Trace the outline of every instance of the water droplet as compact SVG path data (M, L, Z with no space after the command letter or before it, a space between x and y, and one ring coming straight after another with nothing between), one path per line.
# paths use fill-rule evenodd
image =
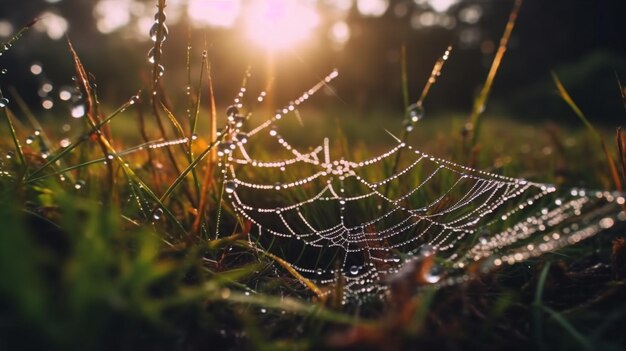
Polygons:
M135 95L131 97L128 103L131 105L133 105L139 101L140 97L139 95Z
M277 182L276 182L274 186L275 191L276 190L280 190L281 188L281 184Z
M411 132L415 129L414 128L413 122L409 121L406 121L404 124L404 128L406 132Z
M431 283L437 283L441 278L444 273L444 271L443 266L442 266L438 264L433 264L429 271L425 274L424 278L426 282Z
M316 274L321 276L323 274L323 270L320 268L319 267L316 271Z
M230 117L230 116L234 116L238 114L239 113L239 109L234 105L230 105L226 110L226 115Z
M157 208L154 212L153 217L154 220L158 220L162 217L163 213L163 210L161 208Z
M199 138L198 137L197 133L193 133L191 136L191 140L194 141L195 141Z
M8 99L3 97L4 98L0 98L0 108L4 108L9 104L9 100Z
M26 138L25 143L28 145L32 144L34 142L35 136L31 135Z
M107 159L109 160L113 160L115 157L115 155L111 153L107 154Z
M248 135L245 133L237 133L235 137L237 141L238 141L243 144L247 143L248 139Z
M74 188L77 190L78 190L82 189L85 185L86 184L85 181L81 180L79 180L74 184Z
M357 275L359 272L359 267L355 265L354 265L352 266L351 266L349 270L350 274L355 275Z
M236 128L241 128L246 119L246 117L241 115L235 115L233 119L234 124Z
M80 118L84 116L86 111L85 105L79 102L78 102L71 107L71 116L74 118Z
M261 308L260 311L260 313L264 314L268 311L264 308Z
M164 66L159 64L157 67L157 73L159 77L162 77L164 74L165 70Z
M424 115L424 111L423 107L421 103L416 103L409 106L407 112L408 110L408 115L409 119L413 122L416 122L422 119Z
M152 41L155 42L157 41L157 37L160 24L159 22L155 22L151 28L149 34ZM162 40L165 41L169 33L168 27L164 24L162 26L163 29L162 34Z
M230 180L226 182L224 186L225 192L230 194L235 192L236 188L237 188L237 184L235 181L231 180Z
M1 71L0 69L0 73L4 75L5 74L8 72L7 69L2 69Z
M76 87L75 91L72 96L72 100L73 102L77 102L79 100L83 99L83 95L81 91L77 88Z
M147 56L148 58L148 62L152 64L154 64L156 60L156 51L154 47L150 49ZM162 50L160 49L158 51L160 57L162 54Z
M230 154L231 150L231 142L223 142L218 145L218 152L217 150L218 156L223 156L227 154Z

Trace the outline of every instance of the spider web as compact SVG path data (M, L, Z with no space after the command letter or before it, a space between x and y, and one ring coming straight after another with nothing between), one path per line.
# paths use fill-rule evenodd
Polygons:
M320 145L303 151L292 145L277 129L276 124L338 75L334 72L272 117L246 134L243 130L245 118L239 114L245 91L244 87L229 110L229 128L217 152L225 159L223 166L225 192L235 212L253 224L249 239L252 243L277 254L303 275L321 285L341 283L345 288L345 299L386 291L395 277L427 257L434 256L435 260L422 275L421 282L445 285L469 280L468 267L478 267L482 272L506 264L513 264L580 241L612 227L624 218L620 206L626 201L621 194L573 189L564 193L552 185L513 178L470 168L432 156L400 141L379 155L358 161L333 156L328 138ZM268 154L267 147L254 147L253 138L265 136L277 146ZM396 158L399 163L395 173L389 174L390 165ZM264 93L257 100L263 101Z

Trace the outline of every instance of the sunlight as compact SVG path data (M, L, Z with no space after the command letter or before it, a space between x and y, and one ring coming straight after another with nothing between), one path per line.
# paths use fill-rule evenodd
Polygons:
M278 50L290 48L304 41L309 38L312 32L320 22L319 16L315 9L315 1L264 0L255 0L250 5L245 14L244 18L246 35L251 41L268 49L273 50Z
M229 28L233 26L239 14L241 7L241 0L215 0L211 1L201 0L190 0L187 11L189 16L195 23L202 24L206 24L210 26Z

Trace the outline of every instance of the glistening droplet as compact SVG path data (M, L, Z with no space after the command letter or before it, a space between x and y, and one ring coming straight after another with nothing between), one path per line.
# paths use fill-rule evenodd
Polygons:
M85 185L85 181L81 180L79 180L74 184L74 188L77 190L78 190L82 189Z
M150 49L147 56L148 58L149 63L150 63L154 64L156 60L156 54L157 52L154 47ZM159 49L158 52L160 57L162 54L162 50Z
M158 31L160 26L159 22L155 22L151 28L149 33L152 41L155 42L157 41ZM162 41L166 40L169 33L168 27L164 24L162 26Z
M237 185L235 181L231 180L230 180L225 183L224 188L225 192L230 194L235 192Z
M413 122L409 121L406 121L404 124L404 128L406 132L411 132L415 129L414 128Z
M158 220L162 217L163 213L163 210L160 208L159 208L154 211L153 218L154 220Z
M424 115L424 111L423 107L421 103L417 103L410 105L407 110L409 119L413 122L416 122L422 119Z
M248 135L245 133L237 133L235 137L237 141L238 141L243 144L247 143L248 139Z
M233 121L234 124L236 128L241 128L246 119L246 117L241 115L235 115Z
M355 265L354 265L352 266L351 266L349 270L350 274L355 275L357 275L359 272L359 267Z
M444 267L438 264L433 264L433 265L427 273L426 271L424 278L426 282L431 283L435 283L439 282L442 277L444 273Z
M236 106L232 105L226 109L226 115L229 116L233 116L233 117L239 113L239 109Z

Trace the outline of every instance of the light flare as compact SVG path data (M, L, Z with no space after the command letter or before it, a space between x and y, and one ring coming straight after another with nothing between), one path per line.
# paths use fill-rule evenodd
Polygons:
M313 31L319 24L320 20L319 15L316 10L314 1L264 0L256 0L251 2L244 15L244 23L246 36L253 42L270 50L284 50L300 44L310 38Z
M204 24L215 27L229 28L233 26L239 15L241 10L241 0L214 0L210 1L202 0L191 0L188 5L187 12L190 18L197 24Z

